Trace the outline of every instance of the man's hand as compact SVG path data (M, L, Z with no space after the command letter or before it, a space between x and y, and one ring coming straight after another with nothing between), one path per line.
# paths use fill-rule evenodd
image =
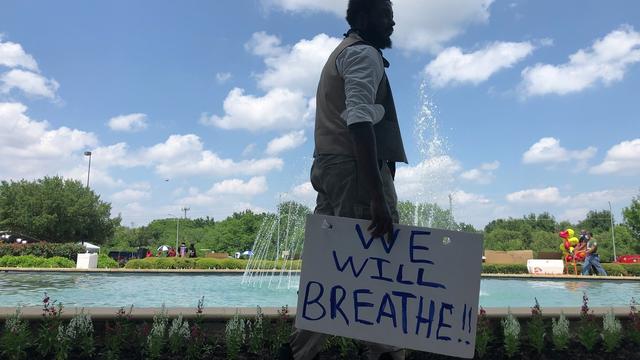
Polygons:
M387 243L391 243L393 239L393 221L391 216L389 207L384 198L375 198L371 200L371 209L372 221L368 229L373 237L378 237L387 235Z

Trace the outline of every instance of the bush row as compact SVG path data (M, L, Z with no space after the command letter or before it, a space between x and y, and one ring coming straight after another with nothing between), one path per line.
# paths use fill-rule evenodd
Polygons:
M128 269L235 269L245 269L249 260L241 259L224 259L202 258L153 258L137 259L129 260L125 266ZM271 260L264 260L259 262L257 268L264 269L281 269L284 264L281 261L275 262ZM295 270L299 270L301 266L301 260L294 260L286 264L287 269L291 268Z
M10 255L11 256L20 256L31 255L37 257L47 258L58 257L63 257L75 261L78 253L82 253L86 251L82 245L73 243L54 243L40 242L42 243L20 244L0 244L0 256Z
M527 274L528 272L527 266L523 264L483 264L483 273L490 274ZM628 264L606 263L601 264L609 276L640 276L640 264ZM581 267L579 263L577 267L578 275L581 271ZM570 266L570 273L573 272L572 266Z
M5 255L5 256L0 257L0 267L34 268L71 268L75 267L75 263L73 261L66 258L57 256L48 258L38 257L32 255L16 256Z
M111 258L105 254L100 254L98 258L98 262L97 267L100 268L119 268L119 265L117 261Z

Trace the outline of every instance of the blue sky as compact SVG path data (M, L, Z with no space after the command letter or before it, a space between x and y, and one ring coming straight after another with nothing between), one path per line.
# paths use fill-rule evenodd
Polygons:
M219 220L244 208L272 211L279 199L295 199L313 206L314 194L308 182L313 137L314 91L322 64L348 27L343 19L347 0L275 0L54 2L6 0L0 6L0 160L1 180L31 179L54 174L86 181L88 160L82 152L92 150L91 186L122 215L124 224L143 225L151 219L178 215L182 206L190 207L189 217L212 216ZM638 1L590 1L395 0L394 48L384 52L392 64L388 72L395 96L410 163L397 169L397 189L401 199L437 202L446 207L451 194L456 219L482 227L491 219L549 211L559 219L580 220L589 209L606 209L611 201L618 222L621 210L640 190L640 124L637 101L640 90L640 8ZM431 151L420 152L420 144L431 144Z

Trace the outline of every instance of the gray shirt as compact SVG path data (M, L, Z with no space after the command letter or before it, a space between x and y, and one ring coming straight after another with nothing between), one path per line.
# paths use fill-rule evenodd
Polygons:
M383 118L385 111L383 106L375 103L378 87L384 75L384 66L382 56L378 50L371 46L362 44L359 44L348 47L340 53L336 59L336 67L340 76L344 79L346 100L346 109L341 115L347 125L366 121L376 124Z

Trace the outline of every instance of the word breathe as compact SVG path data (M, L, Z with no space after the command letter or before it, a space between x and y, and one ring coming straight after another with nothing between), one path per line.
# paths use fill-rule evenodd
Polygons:
M395 249L400 229L394 231L391 241L387 242L381 237L375 238L366 238L360 225L356 224L354 230L366 254L376 239L381 240L383 255L379 251L373 256L366 256L342 255L336 250L331 250L332 262L331 266L338 273L332 284L309 280L303 290L302 318L311 321L319 321L328 318L349 327L355 324L366 326L390 325L395 329L401 329L402 333L446 342L453 341L451 331L455 319L454 312L462 312L460 325L463 332L471 334L472 328L473 308L466 304L455 306L453 302L438 300L446 297L447 287L444 283L431 279L429 273L437 270L437 264L429 256L429 247L425 245L429 240L431 232L422 230L410 230L408 245L406 249L399 248ZM389 256L393 251L400 252L406 251L406 262L391 261ZM373 282L384 282L386 291L372 291L367 285ZM346 279L356 280L360 286L345 287L344 283ZM434 296L425 296L425 291L419 289L430 289ZM470 343L458 337L458 342Z

